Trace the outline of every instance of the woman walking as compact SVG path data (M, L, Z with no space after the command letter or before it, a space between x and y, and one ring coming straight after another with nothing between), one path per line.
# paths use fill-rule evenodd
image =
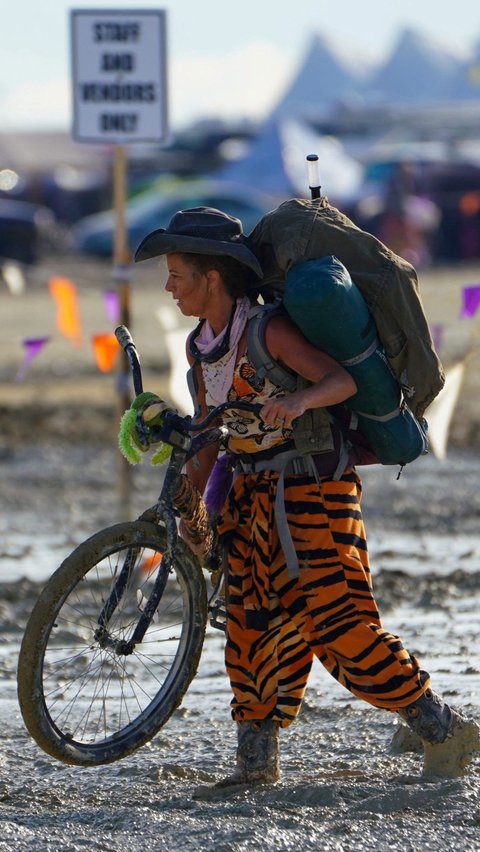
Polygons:
M429 675L398 638L382 626L373 594L365 531L360 507L361 482L353 463L340 452L341 442L328 408L349 399L357 390L351 375L330 357L310 344L284 312L273 312L265 330L265 344L272 357L298 376L297 388L289 394L253 369L247 350L250 311L255 304L262 271L243 234L240 221L211 207L177 212L166 229L159 229L146 236L136 252L136 262L166 254L168 273L166 288L183 314L201 319L186 344L199 417L221 402L240 399L261 404L260 415L232 410L221 416L228 431L227 456L235 475L217 524L225 555L227 586L226 667L232 690L232 716L237 725L238 745L235 771L220 784L275 782L279 777L278 732L292 723L299 713L314 655L344 688L375 707L398 713L424 742L425 774L452 777L463 774L479 744L479 726L451 709L431 688ZM188 464L187 474L202 494L205 490L220 448L208 447ZM316 435L313 451L305 451L302 434L312 434Z

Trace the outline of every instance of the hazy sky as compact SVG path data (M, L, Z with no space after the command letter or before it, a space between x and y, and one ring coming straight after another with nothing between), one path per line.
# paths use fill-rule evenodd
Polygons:
M439 4L437 0L297 0L291 3L285 0L174 0L164 3L140 2L67 2L63 0L3 0L0 16L0 31L2 39L0 82L0 107L3 129L19 127L69 129L71 119L69 9L138 9L161 8L167 11L169 99L170 126L175 129L199 117L260 117L274 105L298 67L313 34L323 34L333 45L355 61L376 60L390 50L401 28L411 27L455 53L468 54L480 39L480 6L473 0L458 0L451 4Z

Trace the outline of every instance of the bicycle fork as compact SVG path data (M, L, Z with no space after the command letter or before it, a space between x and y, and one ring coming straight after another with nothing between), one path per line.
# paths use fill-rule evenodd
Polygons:
M165 590L172 561L164 555L159 566L153 587L149 597L144 606L135 628L129 640L121 639L113 639L108 629L108 625L124 593L135 566L140 548L130 548L127 553L126 559L112 590L100 614L97 622L98 626L94 634L95 639L103 649L109 648L119 655L129 656L134 650L136 645L141 643L150 624L160 601Z

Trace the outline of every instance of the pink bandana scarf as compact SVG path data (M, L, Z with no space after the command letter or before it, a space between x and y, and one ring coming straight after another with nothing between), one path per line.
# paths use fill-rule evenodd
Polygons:
M251 304L247 296L237 300L235 312L230 334L230 350L217 361L210 363L203 361L201 365L205 384L214 403L219 404L226 401L228 392L232 384L237 354L238 344L246 325ZM195 342L201 354L208 354L220 343L227 327L225 327L216 338L210 323L206 319Z

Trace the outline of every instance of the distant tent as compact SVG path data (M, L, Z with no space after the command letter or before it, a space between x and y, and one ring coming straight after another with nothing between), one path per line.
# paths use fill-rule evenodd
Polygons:
M232 161L220 169L215 175L218 179L230 181L248 185L280 197L290 197L294 192L294 187L285 170L283 152L284 144L280 125L273 119L268 119L260 130L258 136L250 143L246 155L240 159Z
M291 118L305 119L309 117L316 117L321 112L335 104L358 98L359 82L358 76L351 73L343 64L324 38L317 35L312 38L300 68L289 87L272 112L271 117L276 119Z
M430 446L435 457L440 460L444 460L447 455L447 450L450 428L464 378L466 366L466 361L459 361L446 371L446 377L445 386L437 397L431 404L427 410L428 432Z
M410 29L406 29L401 32L392 52L386 61L376 69L370 80L366 83L364 91L366 102L373 101L388 103L438 103L451 99L452 87L459 70L459 61L425 37Z
M305 156L310 153L318 154L319 176L323 194L327 195L331 203L338 204L356 199L362 185L364 174L364 168L359 162L347 153L343 144L338 138L317 134L307 125L297 121L285 121L282 125L284 167L297 194L301 196L309 194Z
M258 136L251 145L245 157L227 165L216 175L221 179L249 185L283 198L295 196L308 198L309 192L305 159L308 153L317 153L319 157L320 177L325 192L333 203L348 200L355 196L361 184L363 172L362 166L346 153L341 142L331 137L320 136L307 125L298 121L276 120L272 118L267 121Z
M346 138L345 145L337 138L319 136L313 128L329 117L341 114L356 104L376 106L380 101L395 111L396 105L409 103L417 110L424 104L440 104L450 97L461 63L426 38L411 30L403 30L388 59L367 79L363 70L350 71L330 47L326 40L317 35L312 38L298 71L241 159L226 162L216 173L216 177L254 187L281 198L308 194L305 163L307 153L319 153L322 189L334 204L356 200L361 182L361 164L348 154L345 146L352 143ZM372 144L371 138L362 143L355 139L355 151L365 158L365 147ZM423 151L423 156L441 160L444 155L442 151ZM401 159L412 157L413 151L404 150Z
M311 145L318 147L320 141L313 131L308 129L307 120L330 108L332 104L349 99L358 87L358 80L346 69L325 40L317 35L312 38L300 68L290 85L250 145L246 154L242 159L230 162L220 169L216 176L222 179L247 184L281 197L308 194L305 165L305 155L315 152ZM353 159L349 158L348 165L346 159L342 163L346 169L346 177L341 181L342 186L351 181L358 168ZM324 152L327 157L327 146L330 152L329 160L338 163L342 151L340 142L333 153L334 141L324 143ZM304 150L297 143L302 136L305 140ZM337 187L340 191L340 170L338 170Z
M451 424L454 417L456 407L465 377L469 361L480 354L480 345L473 345L462 358L458 360L446 369L446 378L444 387L435 400L431 403L426 412L426 417L428 424L428 436L432 451L436 458L442 460L446 459Z

